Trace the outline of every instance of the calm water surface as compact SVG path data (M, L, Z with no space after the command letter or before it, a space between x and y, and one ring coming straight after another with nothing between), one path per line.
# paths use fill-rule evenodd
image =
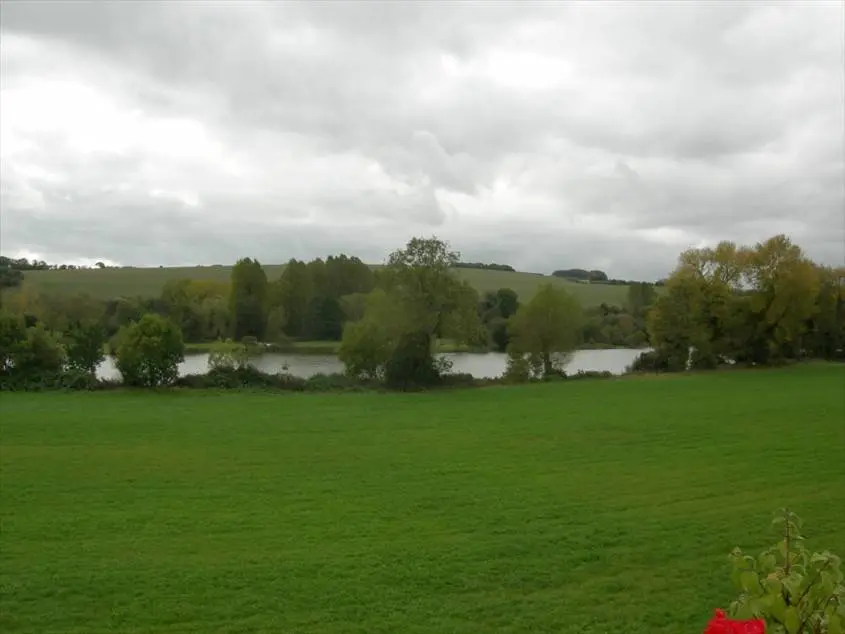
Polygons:
M278 372L284 369L291 374L306 378L319 373L338 373L344 371L344 366L334 355L290 354L274 354L257 355L250 363L264 372ZM583 350L575 352L572 359L565 369L569 374L581 371L607 371L620 375L642 350L634 349L609 349L607 350ZM493 352L484 354L470 353L446 353L439 355L450 359L454 363L451 371L470 374L477 378L494 378L502 375L506 365L506 357L504 353ZM208 369L208 355L204 354L188 355L185 360L179 367L180 375L205 373ZM112 358L107 358L98 369L97 375L101 378L120 378Z

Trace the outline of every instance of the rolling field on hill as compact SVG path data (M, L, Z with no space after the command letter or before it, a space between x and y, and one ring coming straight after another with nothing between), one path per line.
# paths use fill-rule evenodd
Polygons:
M781 369L559 383L415 394L337 394L301 395L248 392L132 392L9 394L0 398L0 522L0 630L9 634L275 632L308 634L443 633L673 634L701 632L714 610L733 599L727 555L735 545L756 554L777 539L768 527L772 511L789 505L804 518L808 548L845 554L845 471L842 467L845 365L811 364Z
M26 271L23 286L37 289L46 293L62 292L71 293L83 292L102 299L125 296L157 297L168 280L188 278L200 280L214 280L229 281L231 266L197 266L193 267L152 268L127 268L92 270L69 270ZM521 301L529 301L541 283L550 282L564 287L578 297L585 307L605 303L619 305L624 303L628 287L597 284L582 284L540 274L463 268L457 270L457 274L468 281L481 293L507 287L517 292ZM270 280L277 279L280 275L285 265L265 265L265 269Z

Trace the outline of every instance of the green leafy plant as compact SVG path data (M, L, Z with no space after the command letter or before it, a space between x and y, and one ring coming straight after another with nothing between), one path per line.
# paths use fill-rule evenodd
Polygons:
M739 619L761 618L765 620L767 634L845 634L845 588L840 558L829 552L811 552L805 547L800 518L788 509L779 510L773 523L780 531L781 539L773 546L756 557L744 554L738 547L729 556L733 567L732 581L740 590L739 598L729 606L731 615Z
M228 340L224 341L218 341L214 343L210 350L208 360L208 365L209 371L220 369L244 369L249 365L250 351L249 347L247 343L239 343Z
M167 318L152 313L144 315L138 322L122 329L118 337L116 365L121 374L126 385L137 387L155 387L173 383L178 378L178 364L184 360L184 346L181 330Z

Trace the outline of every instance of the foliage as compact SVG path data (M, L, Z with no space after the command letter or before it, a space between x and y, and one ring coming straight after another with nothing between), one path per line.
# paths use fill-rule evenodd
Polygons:
M509 341L508 319L516 313L520 305L516 292L509 288L501 288L496 291L487 291L479 303L478 309L479 317L487 332L486 336L478 343L491 343L497 351L505 352Z
M737 547L730 556L733 568L732 581L740 591L738 599L731 604L730 612L741 619L760 618L765 619L768 634L842 634L845 630L845 586L840 557L827 551L811 553L804 545L800 518L791 511L787 509L778 512L773 524L779 529L782 539L757 557L746 555Z
M591 281L607 281L608 277L606 273L600 270L593 270L589 271L575 268L577 269L556 270L552 274L553 276L576 280Z
M0 309L0 373L4 373L12 370L15 355L20 344L26 337L26 327L23 318L10 312Z
M438 384L441 376L448 368L439 365L433 354L431 337L423 331L417 330L401 333L397 343L393 348L385 366L385 382L388 387L402 390Z
M230 340L216 342L209 351L208 362L209 372L222 369L241 369L246 368L249 364L250 350L248 345L243 342L234 342Z
M233 326L229 303L229 284L214 281L202 280L179 279L168 281L165 285L160 298L165 308L164 312L182 331L185 338L190 341L206 341L228 336Z
M19 377L33 377L44 374L59 374L64 367L66 356L64 348L56 338L41 325L26 328L24 338L14 345L11 362L13 373Z
M799 352L807 321L813 314L820 283L817 269L804 255L801 249L785 236L779 235L757 245L746 257L744 276L751 289L751 312L757 319L756 334L767 342L766 358L760 360L765 361L772 357L794 357Z
M35 259L29 260L26 258L10 258L6 256L0 256L0 267L6 267L12 270L24 271L41 270L47 270L51 268L55 268L55 265L51 266L47 262Z
M515 269L509 265L493 263L469 262L458 262L453 265L456 268L464 268L501 271L515 272Z
M305 337L312 340L339 341L342 336L345 315L340 303L337 298L326 296L316 296L309 302L306 314L304 332Z
M845 266L835 269L827 267L818 267L819 291L815 300L814 312L807 325L807 335L804 342L808 353L811 357L830 359L845 358Z
M451 338L460 343L478 343L484 336L477 310L478 295L468 284L458 281L451 270L460 256L451 250L448 244L435 238L412 238L405 248L392 253L379 277L380 289L373 293L361 320L346 327L339 355L351 376L384 377L392 387L405 387L436 384L443 369L434 363L433 346L437 337Z
M94 322L78 323L72 327L66 336L67 363L70 368L82 372L86 372L93 375L101 362L105 359L104 346L106 342L105 332L101 324Z
M114 267L101 270L84 269L68 270L34 270L26 273L22 287L35 290L44 295L68 295L86 293L100 301L112 301L124 296L149 300L159 298L166 283L171 280L184 279L213 282L229 287L232 265L206 266L137 268L129 267ZM456 278L467 282L481 294L506 286L516 291L522 301L529 301L541 284L549 282L565 288L579 299L586 308L604 303L620 306L625 305L627 289L624 285L618 286L606 284L581 284L561 278L536 273L467 268L454 268ZM288 264L262 264L268 279L268 286L274 288ZM371 283L379 268L364 266ZM368 293L372 286L359 292Z
M344 321L349 322L354 322L362 319L366 310L366 304L368 295L363 293L351 293L341 297L340 302L344 315Z
M290 340L285 333L285 327L287 323L287 315L282 305L275 305L268 313L264 341L277 344L288 344Z
M656 287L652 284L644 282L632 283L628 288L627 301L627 308L634 317L643 317L651 306L655 303L657 296Z
M232 322L232 332L235 339L239 340L246 336L253 336L260 340L263 338L266 326L268 302L267 278L264 270L258 261L248 258L243 258L236 263L232 270L229 300L229 306Z
M586 345L615 346L637 348L645 346L648 341L645 324L646 310L633 310L605 304L599 306L586 309L581 334L581 339Z
M377 289L367 297L365 315L361 320L346 324L338 354L340 361L344 363L347 374L353 377L375 380L384 379L387 364L403 332L409 329L408 318L399 304L383 290Z
M0 290L8 288L12 288L20 286L23 281L23 274L20 270L11 268L7 265L0 265Z
M274 283L272 291L273 303L284 307L286 317L285 332L289 337L298 337L303 336L308 305L314 294L314 286L311 274L306 263L291 258L285 267L279 280Z
M154 387L173 383L178 376L178 364L184 360L184 345L181 332L169 319L157 315L146 314L137 322L127 327L119 334L116 352L116 365L121 374L126 385L137 387Z
M526 378L526 371L530 377L546 377L562 372L571 352L576 348L579 339L582 316L581 308L575 299L564 290L547 284L537 294L534 298L511 318L509 326L510 340L508 351L509 376L515 378Z
M651 350L640 353L626 370L628 373L665 372L670 371L667 358L656 351Z
M751 247L739 247L729 242L722 242L713 249L691 249L681 254L678 266L666 283L666 290L657 301L648 318L650 341L669 368L675 371L688 368L712 368L729 361L748 363L772 363L800 357L808 349L819 351L836 349L837 336L836 291L829 277L825 286L825 299L820 298L822 277L819 270L786 236L780 235ZM814 315L825 315L814 322Z

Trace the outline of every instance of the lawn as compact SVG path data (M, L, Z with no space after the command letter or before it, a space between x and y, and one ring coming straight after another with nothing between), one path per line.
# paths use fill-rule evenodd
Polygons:
M24 278L24 286L46 293L87 293L96 298L107 299L123 296L158 297L166 282L177 279L185 279L229 281L231 272L231 266L197 266L195 267L102 269L27 271ZM583 284L541 274L473 269L457 269L457 275L462 279L466 279L481 293L507 287L517 292L521 301L529 301L541 284L549 282L564 287L580 299L584 306L593 306L603 303L622 305L626 300L628 287L597 284ZM281 275L284 265L264 265L269 280L274 280Z
M376 394L149 393L3 394L0 398L0 519L0 632L278 633L522 632L655 634L699 633L714 609L731 599L726 555L735 544L755 550L768 545L770 511L789 504L805 518L808 546L845 554L845 410L843 366L809 365L789 369L590 381L406 395Z

